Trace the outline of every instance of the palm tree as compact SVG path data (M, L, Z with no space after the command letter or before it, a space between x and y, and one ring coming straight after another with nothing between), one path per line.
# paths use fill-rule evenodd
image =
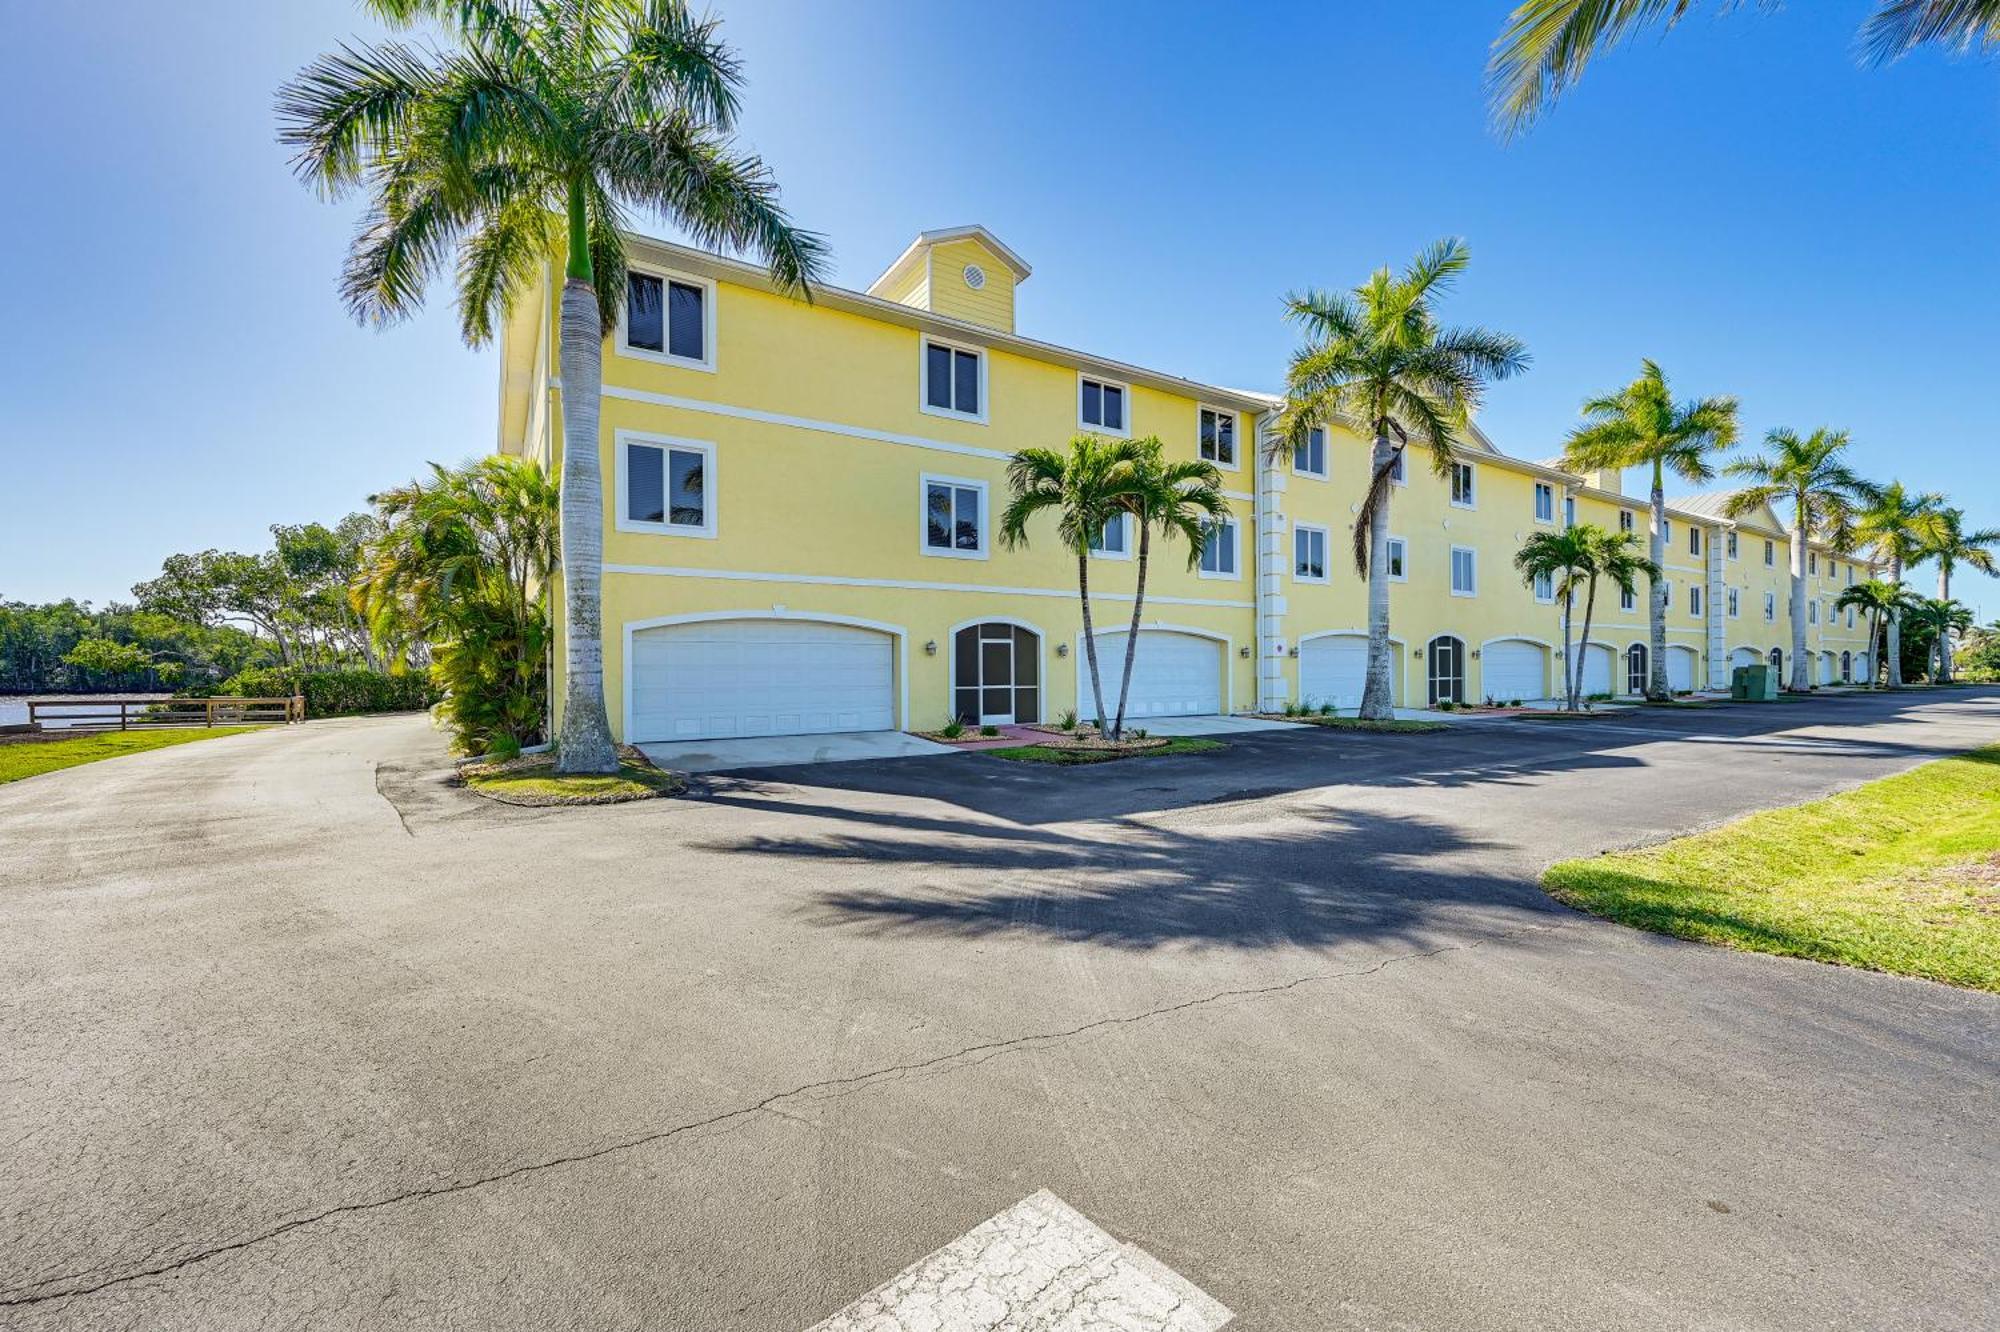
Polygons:
M1925 558L1925 546L1933 533L1936 514L1943 506L1945 497L1935 492L1911 495L1899 480L1877 488L1869 502L1863 505L1854 516L1854 537L1857 545L1887 563L1887 580L1900 588L1905 567ZM1883 656L1887 663L1888 685L1893 688L1902 686L1900 639L1902 619L1898 602L1885 610L1886 641Z
M1664 479L1667 470L1690 483L1703 483L1714 478L1708 455L1735 445L1738 428L1736 398L1724 396L1674 403L1666 377L1656 362L1645 359L1640 376L1620 391L1592 399L1583 404L1584 422L1570 434L1563 456L1564 467L1574 471L1651 467L1651 533L1649 557L1653 570L1649 590L1650 666L1646 698L1664 702L1672 696L1666 666L1666 585L1660 571L1664 568L1666 525Z
M1525 585L1531 588L1540 580L1547 578L1562 608L1564 707L1571 712L1579 710L1579 662L1572 646L1572 624L1575 596L1579 584L1591 582L1594 600L1594 566L1595 546L1589 533L1603 530L1580 524L1562 531L1532 533L1513 558ZM1585 632L1587 636L1589 612L1587 607Z
M1187 543L1189 568L1199 565L1206 536L1213 524L1228 516L1228 503L1222 493L1222 476L1214 464L1201 460L1168 461L1162 443L1154 436L1133 442L1134 454L1119 507L1131 516L1137 529L1136 584L1116 713L1108 737L1121 740L1135 658L1148 573L1151 535L1156 526L1165 538L1179 537ZM1095 653L1090 659L1095 672Z
M1001 542L1011 549L1027 544L1029 520L1046 509L1057 512L1057 537L1076 557L1084 646L1093 687L1096 725L1101 733L1107 731L1089 589L1090 544L1111 520L1126 512L1137 483L1134 472L1143 454L1142 441L1116 440L1085 432L1070 439L1067 453L1047 448L1027 448L1014 454L1006 469L1012 497L1000 521Z
M1835 610L1858 609L1869 619L1868 654L1871 665L1869 687L1875 688L1884 654L1881 647L1885 625L1893 626L1897 617L1914 601L1913 595L1899 583L1884 579L1873 579L1845 586L1834 600ZM1900 670L1891 675L1891 686L1900 684ZM1900 650L1897 644L1890 650Z
M380 323L413 313L430 281L455 263L461 333L470 345L484 345L557 248L566 246L559 361L562 388L561 545L567 669L558 770L606 773L617 769L603 697L600 587L603 515L599 425L602 341L627 293L623 213L630 207L659 211L701 243L756 252L781 288L807 296L824 263L821 240L790 223L763 163L731 146L742 75L713 18L693 16L684 0L581 0L529 5L516 0L362 0L368 11L399 28L432 21L450 40L442 47L397 41L344 46L308 65L278 93L280 136L300 177L333 198L364 188L371 206L348 257L340 289L356 317Z
M1594 56L1613 48L1646 26L1676 24L1694 5L1694 0L1521 0L1493 47L1488 72L1495 116L1506 134L1523 129L1578 80ZM1861 31L1861 42L1873 64L1888 63L1922 46L1937 45L1953 51L2000 48L2000 0L1875 0L1875 9ZM1732 0L1724 0L1723 9L1733 8Z
M1661 567L1642 550L1636 533L1614 532L1592 525L1583 525L1589 533L1594 547L1590 557L1591 575L1588 590L1582 642L1587 650L1599 581L1607 581L1623 595L1635 595L1638 579L1658 580ZM1579 668L1579 688L1581 684L1581 672Z
M1965 530L1963 511L1955 508L1939 508L1923 534L1922 547L1924 556L1938 564L1938 599L1951 601L1951 577L1960 563L1989 576L2000 573L2000 562L1996 562L1994 547L2000 544L2000 529ZM1951 673L1951 653L1948 635L1939 635L1939 676L1949 681Z
M1461 240L1446 240L1427 248L1399 275L1383 266L1349 294L1314 290L1287 297L1287 316L1306 331L1307 342L1293 354L1284 401L1268 446L1273 458L1300 447L1312 429L1342 418L1373 436L1372 478L1353 525L1353 553L1358 573L1367 579L1369 630L1366 682L1358 715L1379 720L1393 716L1390 669L1388 555L1390 485L1405 448L1414 439L1429 448L1433 472L1441 479L1450 477L1456 443L1490 382L1522 372L1530 360L1521 342L1511 336L1477 327L1441 328L1433 306L1469 264L1469 253Z
M1766 433L1764 454L1732 461L1724 470L1751 483L1729 496L1724 512L1733 518L1784 498L1791 502L1790 547L1790 608L1792 632L1792 689L1803 693L1813 687L1806 651L1806 567L1808 543L1818 535L1839 551L1852 547L1854 513L1871 505L1879 493L1848 468L1842 458L1850 442L1847 432L1822 428L1803 438L1788 428L1775 428Z
M1946 598L1926 599L1916 598L1907 613L1913 625L1926 629L1935 636L1937 647L1931 659L1934 664L1933 683L1949 683L1948 654L1943 646L1953 631L1964 632L1972 628L1974 620L1971 610L1962 603Z

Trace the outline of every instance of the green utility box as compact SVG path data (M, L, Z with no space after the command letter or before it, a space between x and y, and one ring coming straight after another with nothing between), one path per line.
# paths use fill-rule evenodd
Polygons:
M1737 666L1732 673L1731 699L1746 701L1773 701L1777 698L1778 686L1776 674L1768 664Z

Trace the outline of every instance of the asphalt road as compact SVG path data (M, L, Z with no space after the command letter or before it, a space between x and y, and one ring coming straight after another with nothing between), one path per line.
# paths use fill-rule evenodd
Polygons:
M1603 725L1501 723L1418 737L1293 733L1239 737L1228 753L1055 770L962 756L715 777L700 799L587 810L507 810L442 786L439 743L417 719L324 723L126 757L0 788L0 1328L681 1329L795 1332L1042 1187L1228 1304L1242 1329L1983 1328L2000 1308L2000 999L1929 984L1681 944L1574 915L1533 887L1541 866L1825 792L2000 736L2000 694L1955 693L1657 713Z

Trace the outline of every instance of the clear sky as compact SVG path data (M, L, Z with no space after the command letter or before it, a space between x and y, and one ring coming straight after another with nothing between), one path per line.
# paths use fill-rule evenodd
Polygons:
M1701 17L1603 60L1538 129L1509 146L1488 131L1480 79L1507 0L1408 0L1309 4L1035 0L1000 6L890 0L718 0L750 75L743 139L771 162L796 218L830 238L838 284L864 287L921 228L983 221L1036 267L1019 300L1025 333L1217 383L1275 388L1293 340L1278 311L1288 288L1352 283L1444 234L1468 238L1474 269L1447 313L1523 336L1536 358L1530 374L1495 390L1481 422L1507 453L1553 455L1583 396L1624 383L1647 354L1663 362L1681 393L1738 393L1748 434L1776 425L1849 427L1861 471L1951 493L1980 525L2000 525L2000 424L1994 407L2000 302L2000 63L1919 55L1885 71L1858 68L1851 47L1865 0L1817 0L1768 16ZM333 288L358 205L326 205L292 179L273 136L272 91L309 57L369 27L349 0L143 4L26 5L10 22L10 77L0 89L0 175L11 187L0 221L10 296L0 338L0 597L119 599L173 550L262 547L269 523L335 519L432 460L457 461L491 448L497 392L495 353L460 346L444 294L417 321L380 333L355 326ZM1969 576L1954 591L2000 616L2000 584Z

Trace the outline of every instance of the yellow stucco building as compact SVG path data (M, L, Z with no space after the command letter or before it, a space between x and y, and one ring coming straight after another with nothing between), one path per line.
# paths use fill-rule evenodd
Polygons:
M1016 332L1015 295L1030 266L982 226L923 232L866 292L821 287L810 304L777 293L759 266L636 236L626 311L605 345L601 441L606 498L603 615L607 704L616 736L635 742L934 727L954 714L978 721L1036 721L1089 710L1075 564L1046 517L1020 550L998 542L1007 460L1023 446L1061 446L1079 430L1160 438L1173 456L1207 458L1220 469L1232 512L1189 568L1185 549L1155 547L1129 712L1136 718L1273 709L1295 700L1355 706L1365 660L1365 590L1346 553L1369 456L1364 441L1335 427L1294 456L1270 462L1258 442L1277 400L1034 340ZM1645 506L1609 481L1507 456L1475 431L1447 484L1413 448L1392 500L1392 614L1399 704L1543 698L1560 691L1560 614L1547 590L1524 587L1511 561L1528 532L1572 520L1648 527ZM1770 527L1783 574L1785 535L1775 521L1734 523L1696 504L1671 514L1670 672L1679 688L1724 684L1736 649L1790 651L1783 588L1755 558ZM509 319L504 336L500 450L550 460L559 434L555 285L549 281ZM1132 609L1132 533L1114 527L1091 557L1092 603L1110 689ZM1644 592L1630 608L1602 602L1584 663L1590 693L1626 693L1646 638ZM1858 674L1866 626L1850 634L1829 607L1845 559L1820 550L1813 646ZM1778 586L1776 621L1757 620L1771 586ZM1749 561L1724 554L1732 530Z

